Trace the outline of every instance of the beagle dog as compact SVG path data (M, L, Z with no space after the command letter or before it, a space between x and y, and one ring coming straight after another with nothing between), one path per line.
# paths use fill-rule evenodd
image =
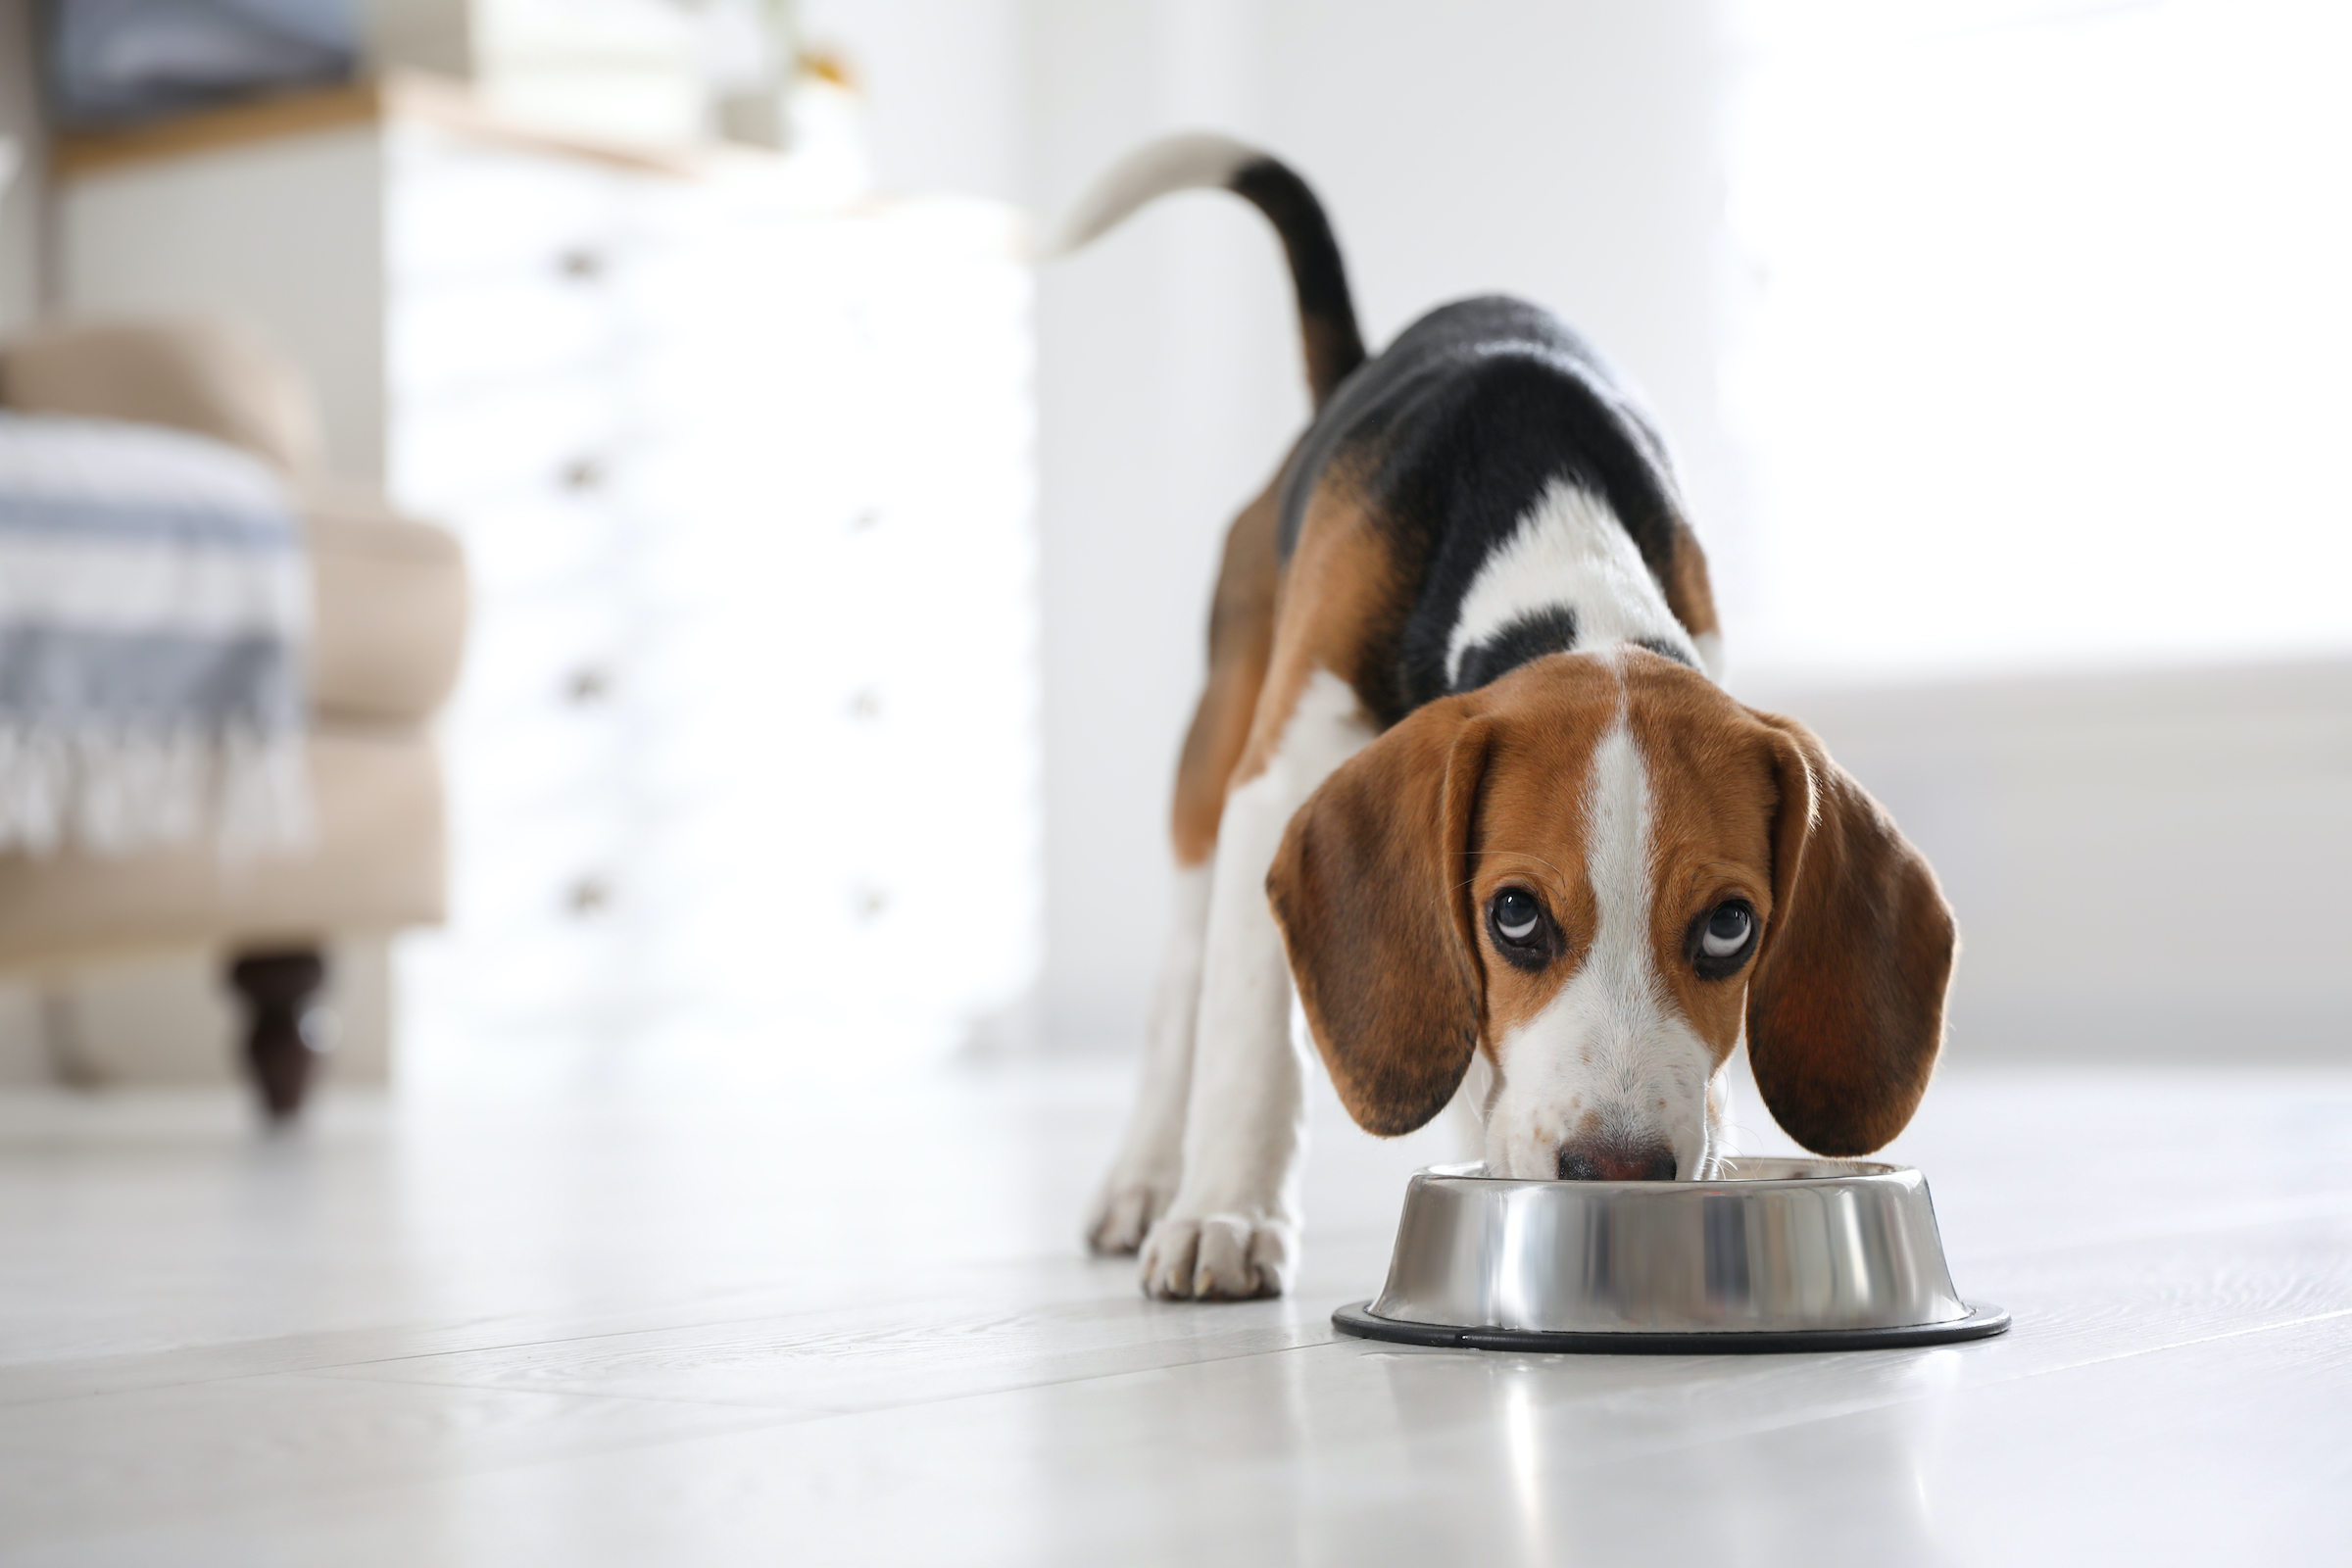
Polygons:
M1161 193L1222 187L1252 203L1277 228L1292 271L1315 416L1273 480L1230 525L1210 617L1207 683L1182 751L1172 814L1179 899L1134 1116L1091 1222L1096 1250L1141 1253L1143 1287L1162 1298L1242 1298L1282 1294L1298 1258L1305 1068L1290 1027L1293 992L1343 1103L1373 1134L1403 1135L1442 1110L1482 1054L1489 1068L1481 1112L1489 1170L1514 1179L1705 1179L1725 1147L1726 1063L1744 1036L1759 1091L1781 1127L1817 1153L1861 1155L1899 1133L1925 1091L1940 1043L1956 930L1932 869L1803 725L1741 706L1712 682L1720 652L1706 567L1654 427L1588 344L1544 310L1510 298L1475 298L1435 310L1368 359L1332 230L1308 186L1276 160L1223 137L1192 135L1150 145L1114 170L1073 216L1064 249L1084 244Z

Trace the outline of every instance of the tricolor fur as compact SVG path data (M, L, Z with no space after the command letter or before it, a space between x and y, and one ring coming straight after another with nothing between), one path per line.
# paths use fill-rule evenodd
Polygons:
M1954 927L1927 863L1801 725L1743 708L1711 683L1719 646L1705 564L1653 426L1586 343L1545 312L1509 298L1478 298L1435 310L1366 361L1332 231L1307 186L1276 161L1221 137L1155 143L1113 172L1071 225L1080 244L1166 190L1222 185L1274 221L1292 265L1316 416L1278 474L1230 528L1211 619L1208 680L1181 757L1173 826L1181 888L1174 938L1149 1039L1143 1097L1093 1224L1099 1250L1142 1250L1145 1288L1165 1297L1279 1295L1296 1263L1304 1069L1287 1029L1293 987L1344 1103L1366 1129L1397 1135L1438 1113L1482 1052L1492 1069L1483 1111L1489 1167L1499 1176L1571 1179L1696 1179L1723 1153L1724 1065L1744 1035L1765 1102L1789 1134L1820 1153L1865 1153L1900 1131L1923 1093L1940 1042Z

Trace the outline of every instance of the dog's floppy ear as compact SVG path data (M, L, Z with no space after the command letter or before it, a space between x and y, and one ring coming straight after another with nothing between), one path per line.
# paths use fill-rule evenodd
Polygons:
M1460 1082L1476 1048L1483 999L1468 905L1468 836L1491 739L1490 724L1467 699L1427 704L1341 766L1294 816L1268 876L1267 887L1307 1021L1343 1102L1359 1126L1392 1137L1417 1129L1443 1108Z
M1793 720L1758 713L1770 733L1780 799L1774 834L1773 908L1747 994L1746 1035L1752 1066L1762 1096L1779 1125L1806 1149L1825 1155L1862 1155L1883 1147L1905 1127L1927 1086L1942 1039L1944 1003L1957 941L1953 918L1926 860L1855 780L1830 760L1817 737Z

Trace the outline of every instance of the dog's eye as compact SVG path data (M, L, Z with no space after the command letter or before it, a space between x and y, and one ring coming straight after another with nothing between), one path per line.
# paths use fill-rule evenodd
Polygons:
M1523 889L1512 888L1495 895L1490 906L1490 919L1494 933L1500 941L1515 946L1534 946L1541 940L1544 911L1534 896Z
M1715 979L1729 976L1742 964L1754 945L1759 924L1754 909L1744 899L1729 899L1694 921L1689 940L1690 957L1702 978Z
M1754 919L1752 909L1742 902L1734 901L1718 906L1710 913L1701 938L1701 951L1708 956L1729 957L1744 947L1753 929Z

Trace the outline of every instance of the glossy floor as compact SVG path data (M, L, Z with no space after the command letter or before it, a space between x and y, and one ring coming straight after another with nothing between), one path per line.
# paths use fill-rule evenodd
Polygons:
M2015 1311L2006 1339L1931 1350L1752 1357L1538 1357L1407 1349L1335 1338L1327 1313L1377 1286L1406 1171L1450 1152L1440 1133L1381 1146L1319 1105L1304 1280L1292 1300L1209 1307L1142 1301L1127 1263L1087 1260L1071 1240L1123 1105L1123 1072L1061 1066L768 1096L560 1103L332 1101L299 1137L258 1139L225 1098L23 1096L0 1102L0 1560L12 1564L427 1565L794 1563L2227 1563L2352 1559L2352 1073L1948 1074L1894 1153L1928 1170L1962 1292Z

